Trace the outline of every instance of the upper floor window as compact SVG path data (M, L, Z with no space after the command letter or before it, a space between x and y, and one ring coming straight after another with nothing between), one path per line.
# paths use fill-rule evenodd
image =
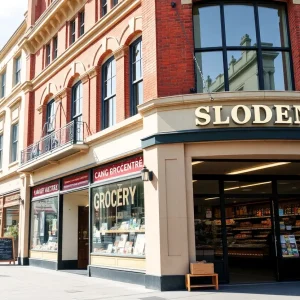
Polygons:
M18 123L14 124L13 124L11 128L11 162L13 162L17 161L18 157Z
M47 133L51 133L55 128L55 104L54 100L51 100L47 105L46 117L47 127Z
M0 169L2 169L3 155L3 134L0 134Z
M16 58L15 61L15 84L16 84L20 83L21 79L21 56L20 56Z
M50 43L46 45L46 66L48 66L50 64L51 60L51 47Z
M71 21L70 22L70 45L74 43L76 39L76 21L75 19Z
M1 98L5 97L6 87L6 72L3 72L1 75Z
M134 115L137 113L137 107L138 105L143 103L143 81L142 58L142 39L140 38L134 42L130 47L131 65L131 114Z
M82 36L84 34L85 30L85 12L83 11L79 13L79 36Z
M113 7L118 4L118 0L112 0L112 7Z
M57 58L58 54L58 38L56 35L53 39L53 60L55 60Z
M78 81L72 88L72 119L74 123L74 129L76 141L83 141L83 122L82 124L83 119L82 115L83 111L83 86L81 81Z
M101 12L101 17L107 14L107 0L100 0Z
M114 58L113 57L107 61L102 67L102 72L103 102L103 128L107 128L115 124L116 122L116 63Z
M259 4L255 1L242 2L236 1L226 1L219 4L196 5L193 10L194 27L195 54L197 61L195 65L197 88L197 92L207 92L209 87L210 92L249 90L290 90L294 88L292 76L291 52L288 34L286 8L284 4L279 3Z

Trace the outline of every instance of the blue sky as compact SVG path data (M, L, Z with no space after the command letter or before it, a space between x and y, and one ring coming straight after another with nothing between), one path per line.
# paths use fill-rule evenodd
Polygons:
M1 28L0 33L0 49L4 46L11 36L16 30L24 19L24 14L27 10L28 0L1 0L0 19L0 24Z

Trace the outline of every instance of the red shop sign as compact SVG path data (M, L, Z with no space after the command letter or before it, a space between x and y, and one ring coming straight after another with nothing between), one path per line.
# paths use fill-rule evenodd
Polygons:
M54 181L47 183L37 186L33 188L33 197L38 197L54 193L59 191L59 182L57 181Z
M141 171L143 168L143 157L144 156L140 155L138 156L133 158L127 159L117 163L107 165L107 166L97 168L93 170L93 180L94 182L98 182L109 179L122 176L133 173Z
M79 174L73 175L63 179L62 188L63 191L65 191L82 187L87 186L89 183L89 174L88 172L84 172Z

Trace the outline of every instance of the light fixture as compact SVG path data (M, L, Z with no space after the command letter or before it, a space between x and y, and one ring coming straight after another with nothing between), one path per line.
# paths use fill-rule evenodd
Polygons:
M205 201L212 200L219 199L219 197L210 197L212 198L208 198L204 199Z
M146 167L145 165L141 171L142 180L145 181L152 181L153 179L153 172L148 170Z
M274 163L262 165L245 169L233 171L226 174L227 175L235 175L240 174L247 173L255 171L264 169L269 168L275 167L288 164L292 163L290 162L276 162L278 163Z
M20 196L18 200L19 200L19 205L23 205L24 203L24 198L23 200Z
M193 180L193 183L197 182L199 180Z
M193 166L199 164L203 163L205 161L192 161L192 163L191 163Z

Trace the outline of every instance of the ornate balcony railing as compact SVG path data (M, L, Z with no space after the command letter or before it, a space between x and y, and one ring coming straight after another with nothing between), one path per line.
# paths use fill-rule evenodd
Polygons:
M44 137L39 141L31 145L22 151L21 152L21 166L35 160L41 157L59 150L64 147L68 145L77 144L83 144L84 140L89 134L88 127L85 122L72 121L65 126L56 131L53 132Z

